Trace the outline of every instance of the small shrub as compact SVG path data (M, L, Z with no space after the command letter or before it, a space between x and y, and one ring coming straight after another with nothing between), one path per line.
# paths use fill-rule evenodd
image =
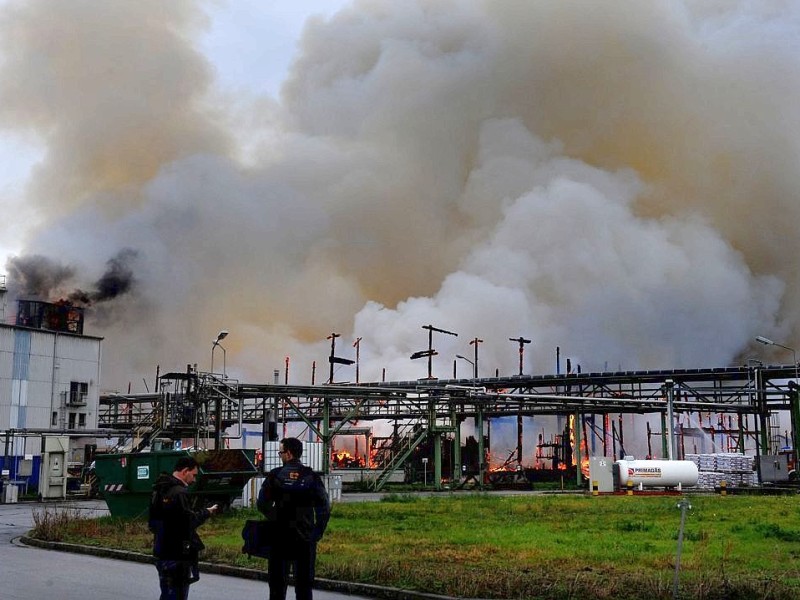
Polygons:
M709 535L707 531L703 529L701 529L698 531L687 529L684 533L683 537L684 541L690 541L695 542L706 541L709 539ZM678 533L676 532L673 537L676 541L678 538Z
M52 508L46 507L40 511L35 511L33 515L34 527L31 533L32 537L47 541L62 541L65 537L71 524L87 519L78 510L65 508Z
M649 531L653 529L652 523L648 523L644 521L623 521L617 525L617 530L625 532L638 532Z
M419 498L411 494L399 494L393 493L385 496L381 498L380 502L393 503L409 503L418 502Z
M793 530L784 528L777 524L771 523L761 523L756 526L756 530L765 538L774 538L781 541L792 542L796 542L800 541L800 532Z

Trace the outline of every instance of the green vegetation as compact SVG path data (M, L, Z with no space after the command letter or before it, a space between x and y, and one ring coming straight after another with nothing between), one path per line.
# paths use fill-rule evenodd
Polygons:
M421 497L397 493L377 502L335 504L329 529L319 548L317 577L384 585L460 597L559 599L563 598L666 599L672 596L680 512L675 496L616 496L552 495L501 496L485 494ZM800 598L800 499L796 496L749 496L692 496L692 508L687 514L681 562L680 592L681 598L729 599ZM34 536L149 553L151 540L145 522L105 518L91 520L49 518L49 526L44 528L39 517ZM204 560L264 569L264 561L240 555L242 520L256 517L254 510L233 511L204 525L202 531L207 548Z

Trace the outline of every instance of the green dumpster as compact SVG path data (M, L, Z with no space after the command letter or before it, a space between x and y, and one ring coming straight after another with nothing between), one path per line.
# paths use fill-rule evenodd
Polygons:
M186 451L174 451L96 455L95 460L95 471L99 481L99 488L113 517L133 517L146 516L154 482L161 472L172 473L175 464L180 457L189 455L195 458L199 466L197 479L189 489L189 494L196 508L216 503L226 509L236 497L240 496L244 487L251 478L258 474L254 463L254 450L241 450L226 449L220 450L190 452Z

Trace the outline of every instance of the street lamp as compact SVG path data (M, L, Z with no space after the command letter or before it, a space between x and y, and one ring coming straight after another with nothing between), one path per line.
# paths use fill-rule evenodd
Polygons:
M762 336L757 336L755 340L764 345L774 345L792 352L795 371L795 386L800 385L800 366L797 361L796 351L794 348L781 344ZM797 422L796 413L796 405L792 404L791 416L793 433L794 439L793 444L796 452L800 443L798 427L800 427L800 423ZM797 398L800 399L800 391L796 391ZM792 385L790 381L788 389L792 390Z
M772 340L762 336L758 336L754 339L758 342L764 345L773 345L791 351L793 355L793 363L795 367L795 377L798 383L800 383L800 379L799 374L800 366L798 365L796 351L794 348L778 343Z
M476 363L472 360L462 355L456 355L456 358L461 359L469 363L473 368L473 379L477 379L477 372Z
M226 330L221 330L212 344L211 359L211 372L214 373L214 352L217 346L221 348L223 352L223 377L227 376L226 375L226 351L224 347L220 344L221 340L227 337L229 332Z

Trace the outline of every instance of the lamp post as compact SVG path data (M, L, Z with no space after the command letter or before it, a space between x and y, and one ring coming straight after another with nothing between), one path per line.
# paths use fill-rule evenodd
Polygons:
M778 343L772 340L762 336L758 336L754 339L758 342L764 345L772 345L791 351L793 356L793 362L795 369L795 377L798 383L800 383L800 366L798 365L796 351L794 348Z
M226 338L229 332L226 330L221 330L215 339L212 343L211 360L211 372L214 373L214 353L217 346L221 348L223 352L223 376L225 376L226 368L226 351L224 347L219 343L225 338Z
M461 359L469 363L473 368L473 379L477 379L477 366L475 362L474 362L470 359L462 355L456 355L456 358Z
M796 351L794 348L784 345L762 336L757 336L755 340L764 345L771 345L779 347L792 352L795 372L795 386L800 385L800 365L798 365ZM793 445L795 448L795 452L797 452L798 442L800 442L800 431L797 430L800 426L800 417L797 413L799 408L798 404L792 403L790 413L794 435ZM800 401L800 390L796 390L797 400Z

